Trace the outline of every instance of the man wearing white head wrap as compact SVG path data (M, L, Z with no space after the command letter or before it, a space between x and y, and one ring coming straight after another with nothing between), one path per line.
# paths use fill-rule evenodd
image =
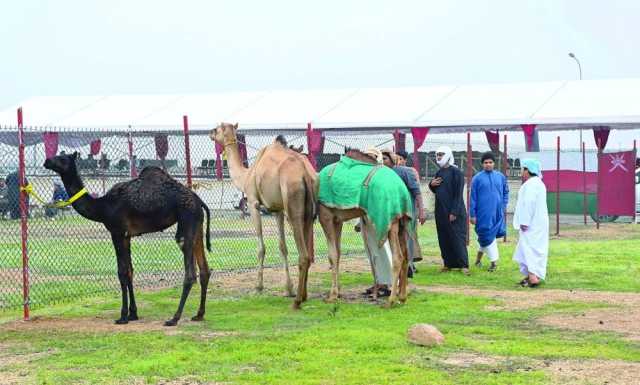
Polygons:
M363 152L366 154L374 157L378 163L379 164L383 164L383 154L381 150L377 148L373 147L372 147Z
M540 161L533 159L523 159L521 163L523 168L522 177L524 182L518 192L516 208L514 213L513 222L514 229L519 230L519 239L512 259L519 264L520 271L525 278L519 283L523 286L535 287L545 279L548 255L549 231L549 220L546 199L546 188L541 179Z
M447 146L440 146L436 151L436 161L439 167L451 166L455 166L454 161L453 154L451 148ZM438 158L438 154L443 154L439 157Z
M436 194L435 205L435 217L439 244L444 265L441 271L445 272L455 268L460 268L465 274L469 275L468 264L468 255L466 245L467 224L466 219L466 207L463 200L464 180L464 175L454 164L452 150L444 145L436 150L436 161L440 167L434 179L429 183L429 188Z

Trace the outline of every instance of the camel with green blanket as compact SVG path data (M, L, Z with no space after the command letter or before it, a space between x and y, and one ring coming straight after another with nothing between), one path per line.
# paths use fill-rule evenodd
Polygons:
M398 175L391 169L377 163L375 158L356 150L351 150L338 162L327 166L320 171L319 218L327 240L332 273L332 287L326 302L335 302L339 296L339 274L340 242L343 223L349 220L363 217L375 227L378 245L382 246L388 239L392 250L393 282L390 295L385 306L392 306L396 301L405 302L407 297L407 282L408 256L406 238L406 231L412 214L412 204L408 190Z

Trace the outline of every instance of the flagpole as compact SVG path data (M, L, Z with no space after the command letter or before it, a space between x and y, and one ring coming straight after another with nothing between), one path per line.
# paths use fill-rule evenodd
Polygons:
M586 177L586 163L585 144L586 143L582 142L582 154L583 176L583 208L584 224L587 225L587 212L588 208L587 197L587 193L586 188L587 190Z
M632 165L634 172L634 179L635 177L635 164L637 157L637 149L636 140L634 140L633 143L633 147L634 157L633 155L634 164ZM633 213L634 211L633 221L634 223L637 222L637 216L636 209L638 202L634 200L635 202L634 208ZM637 197L637 194L633 195ZM638 188L640 187L635 187Z

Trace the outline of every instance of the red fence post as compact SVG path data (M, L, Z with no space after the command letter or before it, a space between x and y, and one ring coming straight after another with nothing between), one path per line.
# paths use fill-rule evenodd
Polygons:
M596 207L596 228L599 229L600 225L600 189L601 191L600 185L601 181L600 174L600 161L602 149L601 148L601 140L602 139L598 138L597 143L597 152L598 160L597 164L598 164L597 180L597 184Z
M508 175L507 177L509 170L508 161L507 140L507 136L505 133L504 137L504 141L503 160L503 168L504 174L508 185ZM507 217L507 207L505 207L504 212L504 216L505 224L509 223L508 222ZM505 235L503 239L504 242L507 242L507 231L505 231ZM509 228L508 224L506 227Z
M470 240L470 191L471 187L472 167L472 156L471 137L471 133L467 131L467 186L466 193L467 203L466 207L467 211L467 226L466 243L468 247Z
M586 181L586 153L585 142L582 142L582 153L583 175L583 208L584 224L587 225L587 218L588 204L587 200Z
M192 186L192 174L191 165L190 148L189 135L188 118L186 114L183 117L184 140L185 150L186 172L187 180L187 185L190 189Z
M635 139L633 142L634 158L634 162L638 161L637 160L637 144ZM634 213L633 220L634 224L636 221L636 211L634 208ZM635 163L632 165L635 169ZM636 203L636 208L637 206L637 201ZM637 186L636 188L638 188ZM636 195L637 197L637 194Z
M28 194L23 190L26 185L26 176L25 156L24 152L25 148L24 140L23 117L22 106L17 111L18 126L19 160L19 174L18 174L20 190L19 197L19 202L21 217L21 242L23 269L23 317L25 321L30 319L29 278L29 260L27 250L28 233L27 210L28 210L26 198Z
M560 138L561 137L557 136L557 157L556 180L556 235L560 235Z

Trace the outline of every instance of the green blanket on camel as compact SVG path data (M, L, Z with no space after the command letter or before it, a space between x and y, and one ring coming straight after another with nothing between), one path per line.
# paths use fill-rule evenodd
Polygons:
M345 209L360 208L366 212L368 221L374 224L378 243L380 248L387 239L388 230L392 221L398 217L405 216L411 219L412 213L412 203L409 192L401 178L391 169L385 166L362 162L342 155L339 162L324 167L319 173L320 181L319 200L321 204L331 208Z

